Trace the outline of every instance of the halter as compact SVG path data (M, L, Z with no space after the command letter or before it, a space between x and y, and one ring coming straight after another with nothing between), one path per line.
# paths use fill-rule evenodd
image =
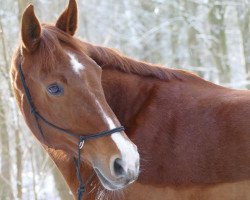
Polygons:
M80 161L80 154L85 142L89 140L91 140L110 135L117 132L124 131L124 127L122 126L109 130L108 130L90 135L79 135L62 128L50 122L39 113L36 109L34 105L26 82L25 79L22 69L22 65L20 64L19 63L18 68L22 84L30 110L31 113L34 117L35 118L38 129L44 141L45 141L44 133L41 126L39 122L39 119L49 126L55 129L59 130L63 133L79 139L78 148L78 156L76 159L74 156L74 161L76 168L77 178L79 182L79 187L77 192L78 196L78 200L81 200L82 197L85 191L86 191L84 182L83 182L80 169L81 164ZM90 179L91 179L93 175L91 175L88 179L87 184Z

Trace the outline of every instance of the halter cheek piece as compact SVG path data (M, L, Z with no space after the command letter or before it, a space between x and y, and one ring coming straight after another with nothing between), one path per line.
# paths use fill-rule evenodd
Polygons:
M19 63L18 68L19 74L21 79L22 85L23 86L27 101L29 105L31 113L33 114L36 121L37 126L41 135L45 142L45 140L44 133L41 126L39 122L39 120L43 121L44 123L53 128L59 130L63 133L79 139L78 148L78 157L73 159L74 160L76 167L77 178L79 182L78 195L78 200L81 200L82 197L85 191L86 191L84 182L83 182L80 169L81 164L80 161L80 153L86 141L95 139L109 135L113 134L114 133L124 131L124 127L123 126L97 133L90 135L79 135L57 126L50 122L41 115L40 114L36 109L32 101L32 99L27 85L25 79L22 69L22 65L20 64ZM88 179L86 183L92 178L93 174L88 178Z

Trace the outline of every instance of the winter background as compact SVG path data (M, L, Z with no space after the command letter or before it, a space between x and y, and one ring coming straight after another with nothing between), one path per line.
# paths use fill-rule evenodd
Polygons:
M208 80L221 85L233 88L245 89L250 88L250 0L78 0L79 12L79 28L76 35L84 40L101 45L115 48L127 55L134 58L154 63L159 63L165 66L193 71ZM67 4L67 0L54 1L44 0L0 0L0 200L9 200L17 199L32 200L59 199L64 200L73 199L61 176L48 156L44 152L38 142L34 139L24 123L16 105L10 85L9 70L12 53L17 46L19 38L20 22L22 12L29 3L34 3L36 13L41 22L53 23Z

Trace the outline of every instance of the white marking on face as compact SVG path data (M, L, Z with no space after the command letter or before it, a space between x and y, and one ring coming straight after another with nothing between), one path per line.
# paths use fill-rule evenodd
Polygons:
M70 60L71 66L76 74L80 74L80 71L84 69L86 67L82 65L78 60L74 54L70 53L68 53L68 54L70 58Z
M118 148L121 153L122 159L123 161L126 165L124 169L125 170L127 171L129 169L138 171L138 165L136 169L136 166L134 165L138 164L139 160L139 154L135 145L124 137L121 133L115 133L111 135L112 140L114 141ZM109 129L112 129L116 128L115 124L113 121L105 112L98 101L96 99L96 104L97 104L101 112L109 127Z
M104 120L105 120L109 127L109 129L113 129L116 128L115 124L111 118L107 115L101 106L99 102L99 101L96 100L96 104L97 104L100 110L102 115L103 115Z
M121 133L115 133L111 135L111 137L116 144L121 153L123 162L125 163L124 170L126 171L129 169L134 171L135 170L137 171L138 169L136 165L137 164L139 163L139 154L135 145L134 145L128 140L121 135Z

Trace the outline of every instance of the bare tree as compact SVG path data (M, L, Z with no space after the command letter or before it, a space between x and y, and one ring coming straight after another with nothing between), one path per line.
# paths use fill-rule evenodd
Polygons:
M73 198L73 197L70 193L69 189L65 182L65 181L62 176L60 172L59 172L57 168L54 168L53 172L53 176L56 184L55 184L59 195L61 200L68 200Z
M202 0L178 0L174 1L160 0L151 1L139 0L128 0L124 1L108 0L103 1L97 0L78 1L79 9L79 23L78 36L83 37L90 42L119 49L125 54L138 59L193 71L208 80L235 88L250 88L250 39L249 35L250 29L250 2L246 0L214 1ZM42 22L53 22L65 6L68 0L55 1L43 0L11 0L1 1L0 14L0 124L0 199L6 200L11 199L48 199L49 188L43 189L49 179L59 192L52 192L53 198L68 199L72 198L67 187L60 174L48 160L43 151L33 140L13 103L13 95L11 90L8 72L12 53L17 44L17 39L20 33L20 26L21 16L28 3L34 3L37 15Z
M9 200L14 199L12 191L11 171L11 166L12 162L11 161L10 150L9 141L9 137L6 125L4 109L3 111L3 105L4 107L1 97L0 99L0 126L1 146L1 161L2 161L1 165L0 184L0 199L3 200Z

